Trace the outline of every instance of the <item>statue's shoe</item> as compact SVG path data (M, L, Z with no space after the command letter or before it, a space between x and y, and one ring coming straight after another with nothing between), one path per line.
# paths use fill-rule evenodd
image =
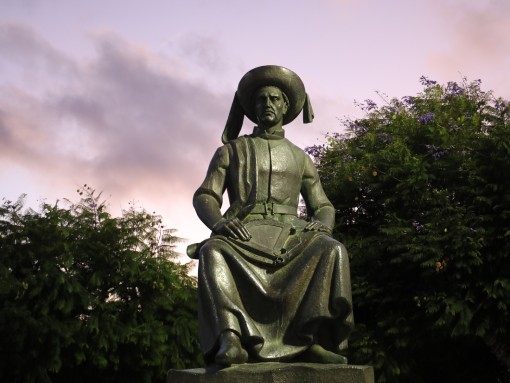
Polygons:
M230 331L225 331L220 335L219 342L220 346L218 352L216 353L215 360L216 364L224 366L229 366L233 364L239 364L246 363L248 359L248 355L247 351L242 348L239 337L234 333Z
M347 358L343 356L330 351L326 350L322 347L316 344L314 344L305 352L299 356L299 361L304 362L314 363L331 364L347 364L348 362Z

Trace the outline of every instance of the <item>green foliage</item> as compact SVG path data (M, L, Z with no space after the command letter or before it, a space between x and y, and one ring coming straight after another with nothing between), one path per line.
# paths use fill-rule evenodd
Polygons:
M119 382L141 382L164 381L166 369L193 366L201 363L196 337L197 329L195 280L188 276L189 267L172 261L176 254L172 248L179 239L173 235L173 231L163 229L159 216L131 207L118 218L112 217L98 195L86 185L80 191L81 202L74 204L67 201L67 207L44 204L38 212L23 207L23 197L16 202L4 201L0 208L0 340L0 382L57 382L72 381Z
M506 374L510 366L510 179L506 173L510 167L510 115L508 102L481 90L480 81L458 83L450 82L444 87L422 76L423 92L414 97L388 100L381 94L384 104L381 108L368 99L363 105L365 118L345 121L348 133L329 135L327 145L307 149L316 159L323 184L337 210L336 237L345 243L350 252L355 316L358 326L351 343L352 361L375 364L379 382L432 381L434 366L442 366L446 375L451 373L451 381L493 381ZM452 370L460 357L466 362L462 372ZM479 361L488 363L480 368ZM450 358L450 363L444 363L444 358Z

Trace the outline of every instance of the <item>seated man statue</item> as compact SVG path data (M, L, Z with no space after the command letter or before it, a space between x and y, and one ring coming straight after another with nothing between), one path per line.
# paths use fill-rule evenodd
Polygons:
M313 119L312 109L302 81L294 72L280 66L262 66L249 71L240 81L222 138L224 145L217 150L210 164L205 179L194 195L193 203L199 217L212 231L211 238L188 248L188 255L199 260L198 276L200 344L207 363L227 366L240 363L270 361L293 361L323 363L347 363L345 357L339 354L353 325L348 255L343 245L330 237L334 222L335 210L323 191L316 168L305 152L286 139L282 126L294 120L302 110L305 124ZM252 134L238 137L245 116L257 124ZM306 205L308 220L298 217L298 206L300 194ZM224 215L220 211L225 190L228 194L230 205Z

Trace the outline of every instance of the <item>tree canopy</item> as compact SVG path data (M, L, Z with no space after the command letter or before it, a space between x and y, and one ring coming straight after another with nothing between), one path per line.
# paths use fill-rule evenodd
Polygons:
M443 86L422 76L423 91L416 96L390 99L378 92L383 102L380 107L370 99L360 104L364 111L364 118L345 120L346 132L329 134L326 145L309 147L308 152L316 159L323 184L338 213L334 235L346 245L350 253L355 317L358 326L351 343L351 362L375 364L379 382L414 381L486 382L507 379L510 366L510 180L507 174L510 164L510 114L508 102L482 90L480 81L449 82Z
M43 204L39 212L24 208L23 197L14 202L4 200L0 212L0 380L7 382L89 382L141 382L164 381L166 371L170 368L180 368L201 365L201 358L197 343L196 296L195 280L188 275L189 267L175 262L174 244L178 240L173 231L163 228L160 217L132 206L119 217L112 217L98 194L86 186L79 190L82 199L77 203Z

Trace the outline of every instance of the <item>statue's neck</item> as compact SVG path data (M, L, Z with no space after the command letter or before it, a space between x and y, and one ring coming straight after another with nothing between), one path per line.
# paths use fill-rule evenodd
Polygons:
M252 135L256 137L260 137L268 139L281 139L285 137L285 132L281 126L276 126L268 128L257 126L254 129L254 130Z

